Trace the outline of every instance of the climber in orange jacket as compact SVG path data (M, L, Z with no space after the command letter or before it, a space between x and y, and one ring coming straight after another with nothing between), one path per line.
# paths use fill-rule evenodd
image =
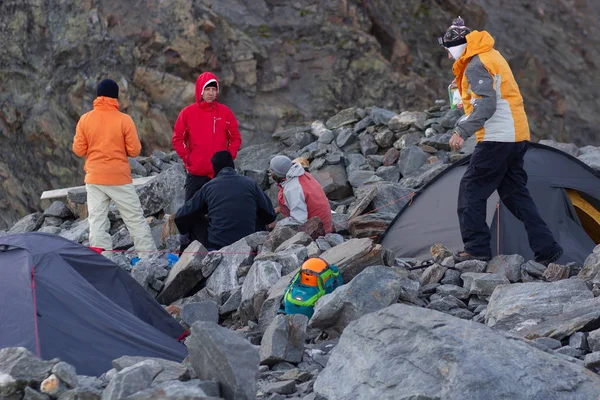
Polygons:
M459 16L438 41L455 61L453 67L457 87L461 95L465 114L457 123L449 143L454 151L460 150L468 137L476 135L477 143L468 167L460 183L458 205L458 215L464 247L454 258L457 262L475 259L486 261L493 255L490 246L491 236L486 221L486 201L496 189L505 206L524 224L528 235L529 244L535 255L535 261L545 265L560 259L563 250L542 218L527 188L527 174L523 167L527 143L530 139L530 133L521 93L508 63L494 47L494 40L488 32L469 29Z
M86 172L85 180L86 184L90 246L105 250L112 250L112 239L109 233L110 225L108 215L110 200L114 201L133 240L135 249L140 257L147 256L149 251L155 251L156 247L148 224L144 217L140 201L132 181L128 158L140 155L141 145L134 122L130 116L119 111L118 95L119 89L117 83L109 79L104 79L97 88L97 97L93 103L93 110L81 116L77 125L72 150L79 157L86 157L84 168Z

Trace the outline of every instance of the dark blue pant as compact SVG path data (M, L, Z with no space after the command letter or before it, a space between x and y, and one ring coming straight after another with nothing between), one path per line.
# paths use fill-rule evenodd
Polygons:
M509 211L523 222L528 236L529 244L535 255L536 260L548 258L560 250L560 246L556 242L551 232L542 218L526 187L527 181L527 174L523 167L524 163L524 157L527 147L527 142L497 142L486 141L478 143L471 157L470 163L460 183L458 203L458 215L465 251L476 256L492 256L490 244L491 238L490 231L486 221L486 208L487 200L496 189L501 200Z
M208 242L208 221L205 216L201 216L196 219L193 231L192 233L180 235L180 251L184 251L193 240L197 240L206 247L211 246ZM188 173L186 179L184 186L185 192L185 200L186 202L192 198L204 185L210 181L210 178L206 176L197 176Z

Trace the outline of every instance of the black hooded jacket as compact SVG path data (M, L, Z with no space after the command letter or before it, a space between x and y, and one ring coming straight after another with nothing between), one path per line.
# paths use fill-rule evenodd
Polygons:
M225 167L221 171L178 210L175 217L175 222L180 233L194 235L197 220L205 215L209 218L208 231L208 246L217 249L227 246L257 231L266 230L266 226L276 220L276 215L271 201L254 180L248 177L240 175L231 167Z

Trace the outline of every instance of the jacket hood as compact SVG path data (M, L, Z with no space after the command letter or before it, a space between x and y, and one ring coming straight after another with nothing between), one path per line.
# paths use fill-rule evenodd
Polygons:
M301 164L297 163L298 162L293 162L292 165L288 171L286 175L286 179L292 179L301 176L305 174L305 171Z
M471 58L476 55L482 53L492 50L494 46L495 41L491 35L486 31L473 31L466 36L467 44L466 50L461 57L461 59L466 58Z
M203 91L206 85L213 81L217 83L217 88L219 93L220 89L219 83L217 77L213 73L207 72L203 72L198 78L196 82L195 91L196 102L199 104L202 100Z
M99 110L119 110L119 104L117 99L109 97L102 96L98 96L93 102L93 108Z

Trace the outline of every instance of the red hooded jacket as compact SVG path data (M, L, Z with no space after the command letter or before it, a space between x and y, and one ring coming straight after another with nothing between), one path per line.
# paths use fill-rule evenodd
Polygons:
M213 73L205 72L200 75L196 82L196 103L186 107L181 111L175 124L172 142L174 149L182 159L187 170L193 175L214 177L211 158L217 151L228 150L235 160L242 141L237 121L232 111L226 106L215 101L208 103L202 99L203 90L209 82L216 81L218 91L219 87L217 78Z

